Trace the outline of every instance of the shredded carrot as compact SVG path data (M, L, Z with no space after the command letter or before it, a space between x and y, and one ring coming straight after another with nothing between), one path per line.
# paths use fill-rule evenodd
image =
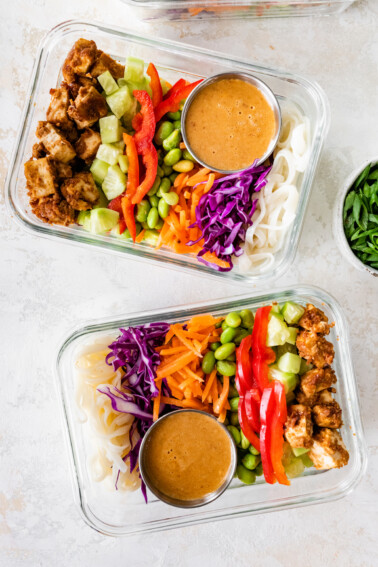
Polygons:
M145 229L143 229L138 235L135 240L135 242L139 243L142 242L143 239L145 234Z
M155 421L158 419L159 415L160 408L161 394L161 385L162 381L160 380L156 385L159 391L159 392L158 396L154 398L153 405L153 421Z
M214 369L209 376L204 390L202 394L202 402L206 401L207 398L211 390L213 382L216 377L217 372L216 369Z
M225 408L226 401L227 402L229 390L229 377L224 375L223 380L223 387L220 394L219 398L214 408L214 412L220 415Z

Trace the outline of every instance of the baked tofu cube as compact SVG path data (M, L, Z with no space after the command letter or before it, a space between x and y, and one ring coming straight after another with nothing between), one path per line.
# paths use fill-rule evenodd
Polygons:
M62 85L59 89L50 89L51 101L46 115L47 121L54 124L59 127L68 127L71 121L68 116L68 111L70 100L68 88L66 85Z
M337 381L335 373L332 368L315 368L305 373L301 378L300 385L300 389L308 398L312 397L316 394L331 387Z
M98 51L96 61L94 65L91 70L91 74L93 77L97 77L103 73L108 70L110 72L114 79L124 78L124 66L120 64L107 54L100 51Z
M53 160L49 156L35 160L27 161L24 165L24 170L29 194L32 199L38 199L57 194L57 183L56 172Z
M107 115L107 105L105 100L97 90L92 86L86 86L84 87L80 87L79 92L73 103L69 108L68 113L70 117L74 120L79 129L84 129L91 126L101 118Z
M95 42L93 41L80 38L74 45L70 51L63 65L63 76L66 82L69 83L73 81L76 75L85 75L96 60L97 54L97 48Z
M311 304L307 304L306 309L298 324L301 327L307 330L323 335L329 334L331 325L328 324L328 319L322 311Z
M54 125L48 122L39 121L36 133L37 136L41 141L47 153L51 155L55 160L67 163L73 159L76 155L76 153L72 145Z
M94 158L101 143L101 137L99 133L89 128L87 128L81 135L79 139L76 143L75 148L78 157L86 161L92 161Z
M97 202L100 196L99 192L95 184L92 174L89 172L80 172L69 178L64 181L61 187L61 192L72 208L76 210L87 210L92 209Z
M334 346L322 336L312 331L303 330L298 333L296 341L296 347L297 345L299 355L308 362L315 365L318 368L323 368L332 364L334 356Z
M58 224L68 226L74 222L76 213L66 200L61 199L59 195L54 196L44 197L37 201L30 200L33 212L43 221L50 224Z
M339 405L335 399L331 401L326 403L320 403L315 405L312 409L312 416L314 421L317 426L321 427L325 427L335 429L339 429L342 425L342 411Z
M325 470L335 468L340 468L348 463L349 459L349 454L338 431L327 428L323 428L313 437L313 444L308 454L310 458L313 462L316 469L320 469Z
M289 444L294 448L309 448L312 444L312 440L313 426L311 416L311 409L308 407L301 404L297 404L295 405L289 406L287 420L285 426L285 437Z

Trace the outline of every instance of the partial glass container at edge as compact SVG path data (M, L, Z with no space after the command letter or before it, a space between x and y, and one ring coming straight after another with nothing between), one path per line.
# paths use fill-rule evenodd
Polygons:
M84 521L93 528L106 535L121 536L163 530L188 525L296 507L335 500L344 496L353 490L361 478L366 468L366 450L359 410L358 396L349 347L347 324L343 313L336 301L322 290L311 286L301 286L275 291L261 296L242 295L230 300L219 300L213 303L202 303L165 311L161 310L126 315L116 318L90 322L79 327L67 337L59 351L55 368L64 416L63 420L71 466L74 496ZM256 309L261 306L276 301L282 304L289 300L304 304L309 302L322 309L330 320L335 322L329 337L335 348L334 369L337 377L336 398L342 408L344 424L342 430L343 439L350 454L349 465L337 470L319 471L307 468L305 475L291 480L291 486L267 485L262 477L258 477L255 485L247 486L235 478L227 490L216 500L200 508L182 509L167 505L149 493L149 504L145 503L140 490L129 493L118 492L108 485L92 480L87 467L91 454L91 448L88 431L78 419L79 411L75 396L75 379L74 366L78 353L82 347L101 337L111 340L118 335L118 328L144 324L155 321L177 322L186 320L194 315L209 312L217 316L245 308Z
M307 204L321 149L328 127L328 102L323 92L317 84L306 79L280 71L250 64L246 61L191 46L139 36L117 28L108 28L101 25L72 21L59 25L50 31L43 41L36 59L29 92L6 182L6 201L12 217L29 232L45 237L62 239L77 245L89 245L98 249L123 255L126 262L128 258L157 263L169 267L247 284L256 283L280 276L290 267L296 252ZM77 225L66 227L45 224L33 215L29 205L24 174L24 162L30 158L34 142L37 122L44 119L50 100L49 90L61 82L61 66L70 48L80 36L94 40L100 49L121 60L130 55L154 62L162 76L173 83L181 76L192 82L203 76L208 76L232 70L250 73L261 79L273 90L279 101L294 101L310 120L311 132L311 149L308 167L299 180L299 199L296 217L286 236L283 246L276 254L275 262L267 271L254 275L240 273L235 269L225 273L220 273L198 262L196 256L180 255L168 250L156 250L146 243L135 244L122 239L89 233Z

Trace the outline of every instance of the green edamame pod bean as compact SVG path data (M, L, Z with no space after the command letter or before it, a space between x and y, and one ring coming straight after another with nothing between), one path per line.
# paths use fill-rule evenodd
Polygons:
M254 472L251 471L244 467L244 465L240 464L237 467L236 473L239 479L245 484L250 485L254 483L256 479Z
M236 354L234 353L232 354L226 358L226 362L227 361L235 362L236 360Z
M161 177L158 175L157 175L153 184L151 188L146 195L151 196L157 193L158 190L161 182Z
M173 122L173 124L174 128L180 130L181 132L181 119L179 120L177 120Z
M247 453L243 458L242 460L242 464L249 470L254 470L257 466L259 464L260 460L258 456Z
M168 166L164 164L163 163L162 168L164 172L164 175L168 177L172 174L173 170L172 167Z
M158 232L155 230L148 230L150 229L146 230L144 235L143 240L144 241L152 245L152 246L156 246L159 236Z
M154 195L150 197L149 196L149 200L151 207L158 207L159 199L157 196L158 195Z
M205 374L210 374L213 370L215 366L215 357L213 352L212 351L208 351L204 356L202 362L202 369Z
M135 217L138 222L146 222L150 209L150 204L148 200L144 199L137 205L137 211Z
M221 343L219 342L214 342L213 344L212 342L210 347L212 351L216 351L219 346L221 346Z
M234 362L230 362L225 360L219 360L216 365L218 373L223 376L235 376L236 370L236 365Z
M178 120L181 118L181 112L179 111L175 112L168 112L167 115L168 118L173 121Z
M168 216L170 208L170 207L163 198L161 198L158 205L158 212L161 218L164 219Z
M222 320L218 321L215 325L215 328L220 328L222 325L223 321Z
M163 157L164 157L161 149L160 148L157 152L158 158L158 165L162 165L163 161Z
M164 150L168 152L173 149L178 147L179 143L180 143L182 138L179 130L175 129L163 142L163 146Z
M236 345L240 345L242 339L251 334L249 330L241 328L242 329L238 329L236 334L234 338L234 341Z
M237 312L232 312L227 315L225 320L227 325L230 327L235 328L240 326L242 320L240 316Z
M126 228L124 232L123 231L122 236L128 239L131 239L131 235L129 230Z
M254 471L255 475L258 476L262 476L263 474L263 467L261 462L260 462Z
M141 232L142 228L140 223L138 222L135 223L136 227L136 235L137 235Z
M163 219L160 218L160 216L157 225L156 223L155 230L156 230L160 231L163 227L164 223Z
M215 358L218 360L224 360L229 356L235 351L235 344L233 343L229 343L225 344L222 344L215 352Z
M235 386L231 383L230 382L229 389L228 398L231 398L239 396L239 394Z
M235 427L239 426L238 412L231 412L230 417L230 421L231 425L235 426Z
M226 330L224 329L228 328L228 326L225 320L224 320L221 325L222 330Z
M251 310L249 309L245 309L240 312L240 314L242 321L242 326L248 329L251 329L253 325L254 321L254 316Z
M237 330L231 327L227 327L222 333L220 337L220 341L223 345L224 344L232 342L236 334Z
M172 184L174 184L174 182L178 174L179 173L174 172L169 175L169 179L171 180Z
M173 206L177 205L179 201L179 196L173 190L172 192L166 193L162 193L162 197L168 205Z
M238 428L234 426L230 425L226 427L232 436L237 446L240 442L240 432Z
M163 168L159 165L158 164L157 170L157 174L160 178L164 177L164 172Z
M186 173L190 171L194 168L194 164L193 161L189 160L180 160L175 164L173 165L173 169L178 172L182 173Z
M148 222L141 222L141 228L147 230L149 229L149 227L147 223Z
M241 439L240 443L240 447L244 450L248 449L250 445L250 443L248 439L245 436L242 430L240 432ZM248 454L251 458L253 456L249 454ZM248 468L250 467L245 467Z
M194 158L187 149L184 149L183 152L183 159L188 160L195 162L195 160Z
M231 398L229 399L230 409L233 413L233 411L238 411L239 397L237 396L238 397Z
M159 219L159 215L158 210L156 207L152 207L149 212L147 218L147 222L148 226L150 229L154 229Z
M163 141L173 132L174 128L173 123L169 121L165 121L160 124L160 125L155 135L154 139L156 144L158 145L162 145Z
M249 452L253 455L258 456L256 455L260 455L260 452L252 445L250 445L249 450Z
M162 194L163 193L169 192L170 189L172 184L171 183L170 179L166 177L164 177L161 181L159 188Z
M169 166L173 166L174 165L179 161L180 161L182 154L181 150L178 148L174 148L167 153L164 158L164 163ZM172 181L171 177L170 178Z

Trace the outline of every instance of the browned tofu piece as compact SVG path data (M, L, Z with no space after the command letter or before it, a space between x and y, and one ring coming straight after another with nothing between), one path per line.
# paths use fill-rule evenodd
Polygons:
M291 447L298 448L302 447L307 448L311 447L312 441L313 426L311 416L311 410L309 407L299 404L288 406L288 415L285 427L285 435L286 439L291 446Z
M24 165L24 169L29 196L33 199L38 199L49 196L57 195L57 187L58 187L55 167L53 158L45 157L35 160L27 161Z
M93 160L101 143L101 137L99 133L89 128L87 128L81 135L79 139L75 145L75 149L78 157L88 162Z
M88 87L92 86L98 90L99 84L96 78L91 77L87 76L76 76L74 80L68 85L69 91L72 99L75 99L77 96L81 87Z
M43 221L50 224L58 224L67 226L74 223L76 214L73 208L68 203L66 200L62 199L57 195L54 196L44 197L38 200L30 200L32 211Z
M301 318L298 324L301 327L307 330L323 335L329 334L331 328L334 324L330 325L326 316L322 311L311 304L307 304L305 312Z
M124 66L120 64L111 57L102 51L98 51L96 61L94 65L91 70L91 74L93 77L97 77L103 73L108 70L115 79L124 78Z
M73 209L78 210L87 210L92 209L97 202L100 196L99 192L95 184L92 174L89 172L81 172L76 174L71 178L65 180L61 187L61 192Z
M55 161L55 167L58 180L61 181L68 178L72 177L73 173L72 171L72 167L68 164L62 163L64 162L59 162Z
M97 56L97 48L95 42L93 41L80 38L74 45L70 51L63 65L63 76L66 82L69 83L73 81L76 75L85 75L94 63Z
M322 427L326 427L334 429L339 429L342 425L342 411L339 405L336 400L331 400L330 402L324 403L319 403L315 405L312 409L312 416L314 421L317 426Z
M84 129L90 127L101 118L107 115L107 107L105 99L101 95L92 85L87 87L80 87L78 95L75 99L73 104L69 108L68 112L70 117L74 120L79 129Z
M42 143L40 141L39 143L35 143L32 148L32 157L36 159L39 159L46 156L46 151Z
M299 355L308 362L315 365L318 368L322 368L326 366L330 366L332 364L334 356L334 346L322 336L312 331L303 330L298 333L296 341L296 347L297 345Z
M335 373L332 368L315 368L302 375L300 382L300 388L303 393L309 398L313 397L316 394L321 391L329 388L336 383L337 379Z
M313 437L313 444L308 454L310 458L313 462L316 469L325 469L340 468L348 463L349 459L349 454L344 444L339 432L333 429L323 428Z
M323 390L312 395L308 396L299 388L295 393L295 397L298 403L311 407L317 404L322 403L329 403L333 401L332 394L330 390Z
M71 121L68 116L68 110L70 102L69 91L67 85L63 84L59 89L50 89L51 100L46 116L48 122L52 123L61 128L69 125Z
M41 141L47 153L51 155L55 160L67 163L73 159L76 155L76 153L72 145L54 125L48 122L39 121L36 133L37 136Z

